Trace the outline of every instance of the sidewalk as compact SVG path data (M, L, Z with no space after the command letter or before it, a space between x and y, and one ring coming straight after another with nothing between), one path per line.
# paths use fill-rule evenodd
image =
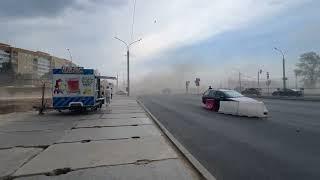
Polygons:
M201 179L198 173L192 167L171 144L138 104L135 99L126 97L115 97L110 107L104 108L98 112L81 115L71 115L67 113L60 114L56 112L51 112L41 116L36 115L36 113L19 113L0 116L0 179L7 177L21 180L24 179L53 179L57 180L64 179L124 179L156 179Z

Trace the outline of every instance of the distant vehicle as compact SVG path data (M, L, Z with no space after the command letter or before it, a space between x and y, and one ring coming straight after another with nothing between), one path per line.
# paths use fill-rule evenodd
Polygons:
M291 89L283 89L275 91L272 94L272 96L294 96L299 97L303 96L303 94L301 90Z
M127 93L121 90L120 90L115 93L118 95L127 95Z
M240 93L247 95L252 95L261 96L261 90L258 88L246 88L245 90Z
M171 89L167 88L166 88L162 90L162 93L165 94L171 94Z
M202 98L202 102L205 106L205 108L211 110L222 113L242 116L255 117L266 117L268 113L268 111L265 106L264 103L248 97L243 96L243 95L236 91L232 90L227 90L223 89L217 90L212 90L208 89L203 95Z

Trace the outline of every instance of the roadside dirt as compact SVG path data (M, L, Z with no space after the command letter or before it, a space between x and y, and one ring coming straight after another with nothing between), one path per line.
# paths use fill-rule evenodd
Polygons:
M6 99L0 99L0 114L5 114L15 112L21 112L33 110L33 107L36 106L40 106L41 104L41 98L10 98ZM51 106L52 102L51 98L46 98L45 101L47 106Z

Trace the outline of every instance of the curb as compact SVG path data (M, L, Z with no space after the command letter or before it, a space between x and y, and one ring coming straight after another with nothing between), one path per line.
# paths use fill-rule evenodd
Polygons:
M299 101L303 101L316 102L320 102L320 97L319 99L317 98L308 98L302 97L304 98L287 97L281 97L265 96L256 97L252 96L248 96L248 97L253 98L269 99L284 100Z
M138 103L146 112L151 118L158 126L169 139L177 148L181 153L191 164L200 174L201 176L207 180L216 180L216 178L199 162L183 145L176 139L174 137L162 124L144 105L143 102L137 99L136 100Z

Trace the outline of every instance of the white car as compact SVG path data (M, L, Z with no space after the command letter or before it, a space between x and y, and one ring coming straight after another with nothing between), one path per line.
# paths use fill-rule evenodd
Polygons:
M209 89L204 93L202 97L202 101L207 109L213 110L221 113L228 114L243 116L254 117L265 117L268 115L268 111L266 107L263 102L247 97L246 97L239 93L235 91L231 90L219 89L221 90L215 90Z

